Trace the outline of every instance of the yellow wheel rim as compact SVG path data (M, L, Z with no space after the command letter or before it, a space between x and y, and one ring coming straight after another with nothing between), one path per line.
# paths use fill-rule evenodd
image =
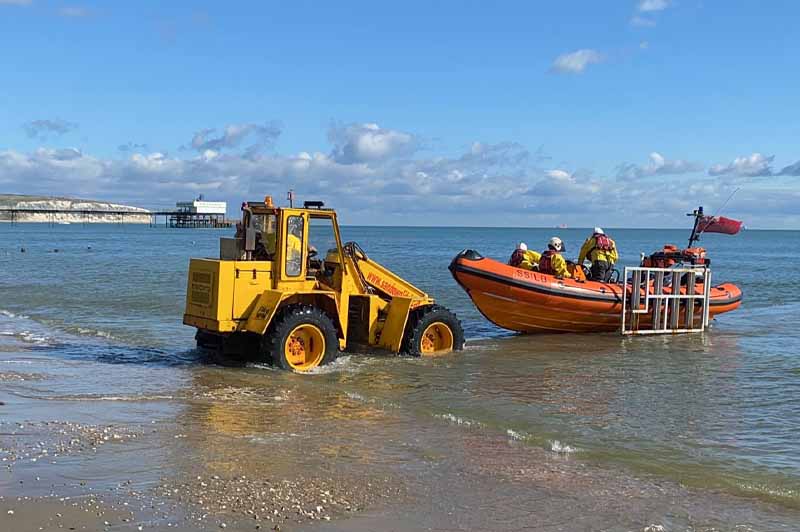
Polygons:
M284 348L285 359L294 371L307 371L320 365L324 356L326 348L325 338L321 330L316 326L309 324L303 324L294 328L288 336Z
M424 355L432 355L446 353L452 351L454 342L453 333L449 326L441 322L434 322L427 327L424 332L421 339L420 351Z

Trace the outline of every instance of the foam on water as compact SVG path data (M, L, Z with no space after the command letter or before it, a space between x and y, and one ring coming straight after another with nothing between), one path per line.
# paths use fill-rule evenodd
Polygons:
M79 327L74 330L80 335L93 336L109 339L116 339L112 333L106 331L87 328Z
M578 449L569 445L563 443L558 440L553 440L549 442L549 447L550 451L560 454L570 454L574 453L578 451Z
M527 441L530 437L529 435L523 432L518 431L511 429L507 429L506 432L507 436L512 440L519 441Z
M39 345L46 345L55 343L55 339L51 332L47 330L44 326L32 320L27 315L18 314L5 310L0 310L0 336L11 337L25 343Z
M457 416L451 413L446 413L444 414L435 414L434 417L445 420L449 423L462 426L469 427L479 427L483 424L477 421Z
M305 373L312 375L323 375L332 373L347 372L351 373L357 371L359 366L356 364L351 355L340 355L334 362L323 366L318 366Z
M127 402L171 401L176 397L172 395L149 395L145 394L139 395L101 395L87 394L85 395L54 395L38 398L54 401L89 401L93 402L98 401Z

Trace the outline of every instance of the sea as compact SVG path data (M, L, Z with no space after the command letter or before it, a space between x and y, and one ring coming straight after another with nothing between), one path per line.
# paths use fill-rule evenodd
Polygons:
M589 229L417 227L342 227L343 241L356 241L372 257L430 294L460 317L467 337L466 350L440 357L415 359L365 351L344 354L334 363L307 375L286 374L258 361L243 365L221 364L195 348L194 329L181 324L189 258L218 256L218 239L232 230L155 228L144 225L94 225L0 224L0 400L0 420L69 420L91 423L171 423L177 439L146 448L147 460L122 455L127 474L153 478L197 460L221 471L268 471L271 475L313 471L346 476L361 471L380 471L422 495L439 518L456 509L492 530L514 529L520 524L503 521L489 509L504 508L503 487L530 474L536 490L513 493L567 493L568 505L543 512L552 517L572 509L583 521L613 531L660 523L670 530L697 529L699 519L711 529L800 529L800 232L748 230L735 236L706 234L700 242L709 252L715 282L734 282L744 291L741 309L718 317L704 334L626 338L616 333L520 335L497 328L482 317L448 271L449 261L467 247L504 261L520 241L541 250L552 235L564 239L568 257L575 257ZM641 252L650 253L669 243L685 246L688 230L608 229L621 251L620 265L638 265ZM652 495L628 498L628 510L602 513L619 502L625 478ZM663 506L653 506L652 486L665 486ZM607 493L595 488L601 479L613 479ZM467 485L467 474L478 475L485 484ZM96 478L114 481L113 473L96 471ZM420 527L441 525L419 516ZM474 494L485 489L495 496L478 498Z

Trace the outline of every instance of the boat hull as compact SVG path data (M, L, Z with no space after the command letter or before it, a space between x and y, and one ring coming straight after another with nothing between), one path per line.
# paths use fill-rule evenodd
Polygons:
M492 259L482 257L476 252L468 250L456 256L451 263L450 270L454 278L470 297L480 312L489 320L501 328L526 333L559 333L608 332L619 331L621 326L623 288L622 284L566 279L513 267ZM741 303L741 291L734 285L727 283L712 288L709 309L709 318L736 309ZM698 283L695 293L702 293L703 285Z

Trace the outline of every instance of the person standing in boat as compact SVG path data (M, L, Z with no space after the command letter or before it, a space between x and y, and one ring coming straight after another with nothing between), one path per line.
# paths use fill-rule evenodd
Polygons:
M568 270L566 261L562 255L565 250L565 246L559 237L552 237L548 243L548 248L541 256L539 263L539 272L564 278L571 278L572 276Z
M591 266L589 279L594 281L605 282L609 282L614 266L618 259L618 254L615 242L604 233L603 229L599 227L595 227L591 236L585 241L580 250L578 258L578 265L582 266L586 258L591 262Z
M527 246L524 242L520 242L515 250L512 254L509 260L509 265L519 268L532 271L538 269L538 264L542 254L532 250L529 250Z

